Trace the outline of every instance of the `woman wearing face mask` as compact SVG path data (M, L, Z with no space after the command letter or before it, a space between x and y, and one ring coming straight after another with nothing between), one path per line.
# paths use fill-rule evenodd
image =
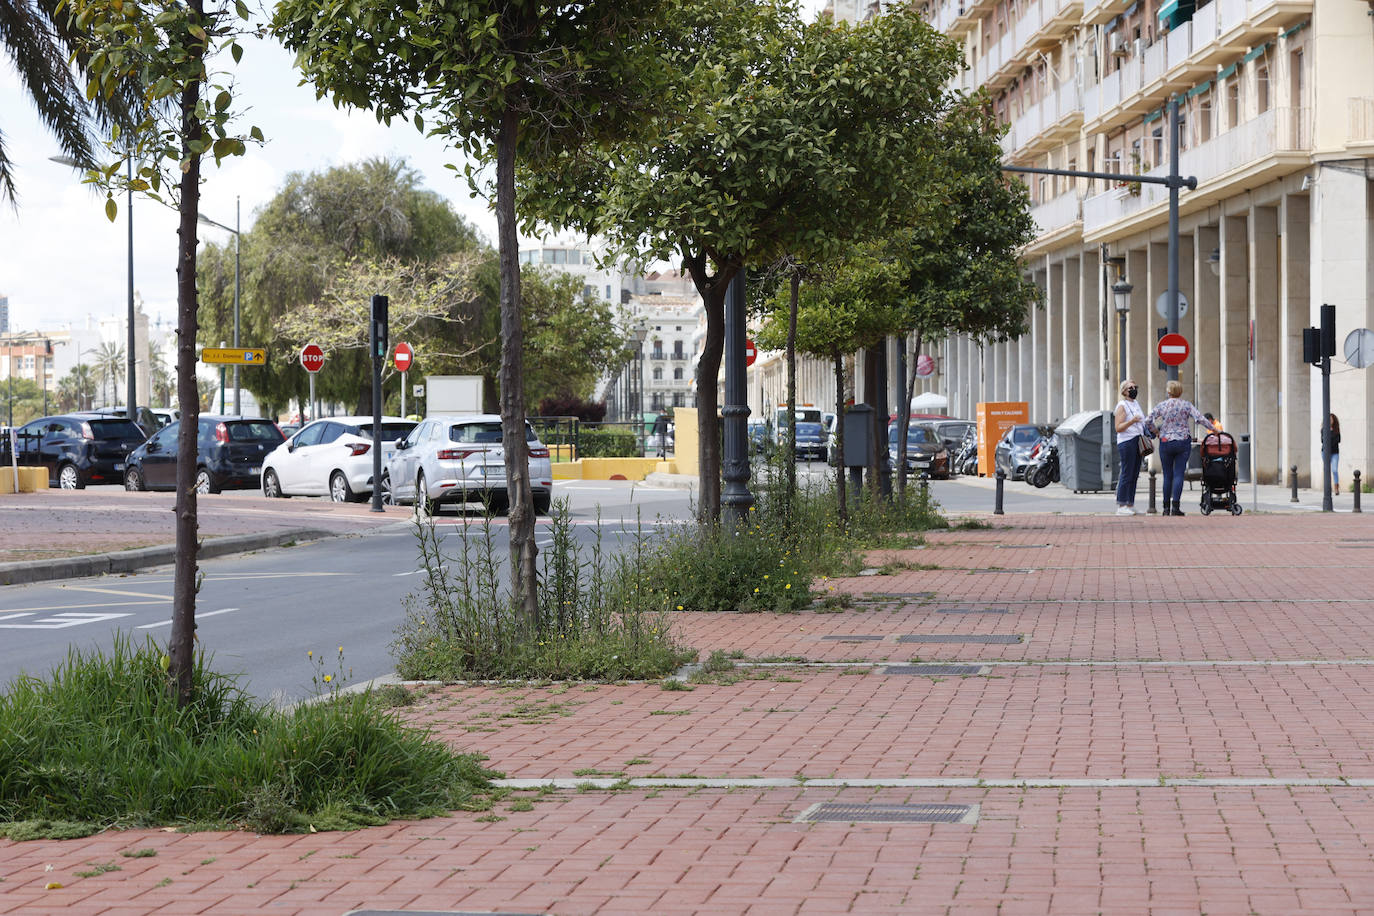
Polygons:
M1137 514L1133 507L1142 458L1137 440L1145 433L1145 415L1136 400L1138 389L1135 380L1129 379L1122 382L1119 390L1122 398L1116 406L1113 414L1119 458L1120 473L1116 497L1118 507L1116 515L1125 516Z

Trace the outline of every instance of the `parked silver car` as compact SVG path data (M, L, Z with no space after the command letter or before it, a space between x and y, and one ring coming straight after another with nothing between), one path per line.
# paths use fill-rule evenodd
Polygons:
M400 503L415 503L419 509L434 513L444 504L480 501L496 513L506 512L509 504L502 443L501 419L498 415L430 416L395 445L395 450L385 472L384 488L389 484L392 501ZM536 514L547 514L552 498L552 468L549 450L538 439L532 428L526 423L526 439L529 451L530 480Z
M262 486L264 495L271 498L299 495L328 495L333 502L361 501L371 493L374 443L372 416L327 417L307 424L269 454L263 461ZM374 437L383 444L383 468L394 451L394 441L406 435L416 426L415 422L398 417L383 416L380 436Z

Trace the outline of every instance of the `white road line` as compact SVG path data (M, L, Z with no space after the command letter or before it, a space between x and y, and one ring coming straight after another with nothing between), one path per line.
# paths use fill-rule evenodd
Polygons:
M164 603L160 601L139 601L105 602L86 604L72 604L11 609L14 612L25 612L61 611L94 608L101 608L125 606L144 606Z
M118 589L101 588L86 586L61 585L58 587L64 590L109 594L124 597L140 597L157 599L167 601L171 600L170 596L130 591Z
M239 610L238 608L227 608L219 610L201 613L197 612L195 616L197 620L227 613ZM151 624L140 625L136 629L150 629L165 626L171 626L172 620L167 620Z
M393 577L406 577L414 575L426 573L428 570L424 568L393 574ZM439 567L440 572L448 569L447 563Z

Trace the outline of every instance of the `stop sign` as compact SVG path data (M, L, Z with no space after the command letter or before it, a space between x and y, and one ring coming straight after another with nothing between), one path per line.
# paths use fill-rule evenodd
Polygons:
M317 345L312 343L305 346L301 351L300 356L301 364L308 372L313 373L319 372L325 362L325 355L323 350Z
M755 345L752 339L746 339L745 344L745 349L746 367L753 365L756 360L757 353Z
M413 361L413 351L409 344L404 342L400 342L396 345L393 357L393 362L397 370L401 372L407 372Z
M1189 346L1187 340L1179 333L1169 333L1160 338L1157 347L1157 351L1160 361L1170 366L1177 366L1184 362L1189 354Z

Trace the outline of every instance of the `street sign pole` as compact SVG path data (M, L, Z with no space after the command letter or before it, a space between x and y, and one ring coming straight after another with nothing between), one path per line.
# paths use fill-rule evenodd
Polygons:
M400 415L405 418L406 414L406 397L407 375L406 371L401 371L400 398Z
M372 484L371 512L384 512L382 500L382 470L381 459L383 450L381 441L382 413L381 368L388 351L388 322L389 300L385 295L373 295L371 299L370 321L373 423L374 446L372 450Z
M1180 129L1177 97L1171 97L1169 105L1170 155L1168 225L1168 292L1167 327L1170 334L1178 334L1179 328L1179 190L1181 183L1179 172ZM1171 381L1179 380L1178 364L1168 366L1167 379Z

